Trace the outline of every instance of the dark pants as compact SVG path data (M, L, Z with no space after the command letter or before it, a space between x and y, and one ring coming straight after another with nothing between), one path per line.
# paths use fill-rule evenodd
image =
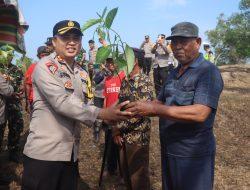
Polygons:
M102 120L98 119L96 119L96 121L94 123L93 134L94 132L94 137L97 143L99 141L99 137L100 129L101 129L103 125L102 124ZM94 97L94 105L99 108L103 108L104 100L104 98L96 97Z
M169 68L167 67L159 67L159 66L156 68L154 68L153 73L154 81L156 96L158 96L162 87L166 80L169 72Z
M164 141L165 140L163 136L161 136L161 150L162 172L162 189L165 190L212 190L213 188L214 176L215 154L208 155L200 157L182 157L170 155L166 153L167 150Z
M147 75L149 75L149 73L151 69L152 62L152 58L145 58L144 61L143 68L143 72Z
M132 188L134 190L150 190L149 169L149 145L141 146L134 144L132 145L126 144L126 152L128 164L129 169L128 167ZM122 148L120 151L120 155L121 165L123 176L125 180L126 183L127 181L126 175L126 170L127 170L124 157L124 152Z
M119 151L118 147L114 142L112 136L112 134L111 129L107 129L108 127L107 125L105 133L105 142L108 142L107 159L107 169L109 173L113 173L116 172L118 164L119 155Z
M20 149L19 140L20 142L20 136L23 130L23 128L24 124L22 116L22 111L21 102L19 101L14 102L14 100L8 100L6 103L6 114L7 118L6 119L8 122L8 127L9 131L8 136L8 150L16 152L17 151ZM3 136L6 126L7 121L6 123L0 125L0 146L2 146Z
M94 97L94 105L99 108L103 108L104 100L104 98L96 97Z
M24 168L22 182L22 190L77 190L78 179L79 175L78 168L78 162L68 161L70 162L56 161L45 161L33 159L26 156L24 156L24 159L23 164Z

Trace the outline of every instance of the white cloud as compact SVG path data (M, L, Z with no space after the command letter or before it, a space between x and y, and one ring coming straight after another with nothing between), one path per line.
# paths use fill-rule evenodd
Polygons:
M187 1L188 0L150 0L151 8L155 9L162 8L168 6L178 5L182 6L186 5Z

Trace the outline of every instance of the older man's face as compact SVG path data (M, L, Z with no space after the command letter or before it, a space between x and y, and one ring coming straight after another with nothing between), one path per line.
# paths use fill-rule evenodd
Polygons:
M196 38L178 37L174 37L171 41L171 45L175 58L183 65L191 63L198 55L199 53L199 49L201 44L201 40L200 38Z

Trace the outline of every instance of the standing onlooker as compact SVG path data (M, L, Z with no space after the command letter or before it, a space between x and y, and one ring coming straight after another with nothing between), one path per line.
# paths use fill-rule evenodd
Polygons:
M212 51L211 50L210 45L208 43L204 43L203 48L204 46L205 53L204 58L209 61L213 63L214 63L215 59Z
M107 108L114 105L118 100L118 96L119 94L122 81L125 77L125 74L122 70L116 77L115 75L115 71L116 69L112 58L108 58L106 61L106 65L108 69L111 73L111 75L106 77L104 85L104 95L105 99L104 100L104 107ZM118 154L119 154L117 145L113 141L111 132L111 128L112 127L108 126L106 127L105 136L106 142L108 142L108 147L109 147L107 155L107 169L109 174L112 175L116 173L117 168Z
M149 76L149 73L151 69L152 61L152 55L153 57L152 51L151 53L153 47L153 43L151 41L149 36L147 34L145 37L145 41L141 44L140 49L144 50L145 54L145 56L143 66L143 72L147 75Z
M169 74L168 79L156 100L151 102L134 102L127 106L127 111L133 110L134 115L149 116L157 116L161 118L159 123L160 129L161 154L162 166L162 188L165 190L212 190L214 179L215 155L216 148L215 143L215 139L213 131L213 126L216 114L218 103L223 87L223 81L219 69L212 63L204 59L203 54L199 53L201 43L201 39L198 35L198 28L195 24L188 22L181 22L171 28L171 35L167 39L171 40L174 56L179 61L180 65Z
M108 70L104 64L100 64L99 68L94 70L93 84L94 88L94 105L100 108L103 108L104 106L104 86L105 80L107 76L111 76L111 72ZM94 138L95 142L98 142L99 140L99 136L100 130L102 127L103 121L98 119L97 119L94 124Z
M93 73L93 80L92 80L94 95L94 105L100 108L103 108L104 106L104 84L106 76L107 76L111 75L109 70L106 68L106 64L104 62L97 67L94 66ZM99 140L100 129L102 128L103 121L98 119L97 119L94 124L94 138L95 142L98 142ZM101 45L98 49L102 48L100 47L106 47L107 45L107 41L106 43L105 39L99 38L99 42L102 46Z
M149 117L137 117L118 123L117 128L114 128L113 133L115 143L122 146L120 153L121 162L123 174L129 173L129 176L123 175L125 181L128 183L127 177L130 177L131 181L132 189L137 190L150 190L149 169L149 151L150 135L151 121ZM142 69L144 61L144 54L142 50L136 49L134 47L135 58L135 62L134 67L131 73L128 81L123 80L120 91L119 98L120 101L126 100L135 101L137 100L150 101L153 99L153 85L150 79L147 75L142 72ZM128 163L126 162L125 155L127 158ZM126 148L126 156L125 153L124 148ZM125 167L128 164L128 168Z
M89 57L88 70L91 81L92 81L94 73L94 65L96 60L96 56L98 48L96 46L94 40L90 40L88 41L89 45Z
M21 100L23 93L23 86L22 82L23 76L22 70L12 63L13 58L13 54L12 56L10 56L8 60L7 71L5 74L7 79L13 87L14 89L14 95L6 98L6 120L5 124L2 125L0 134L1 133L2 135L4 131L7 124L9 129L8 140L9 160L15 162L19 162L19 156L20 144L19 146L20 137L23 127L22 107ZM1 63L0 67L1 66L5 67Z
M169 69L168 61L169 57L170 52L171 54L171 50L172 49L168 48L164 34L160 34L156 43L153 47L152 49L152 53L155 54L155 61L153 65L154 70L153 71L154 83L157 97L162 87L165 82L168 75Z
M1 129L4 128L6 123L5 108L5 98L13 95L14 91L14 89L13 88L5 78L6 78L1 72L0 75L0 154L2 150L2 144L4 135L3 132L5 131ZM11 182L9 177L6 177L6 175L2 175L2 173L0 173L0 186L3 185L7 185Z
M32 80L32 75L36 65L36 63L32 63L27 70L24 76L24 88L25 92L26 106L26 111L29 113L31 113L32 109L33 97ZM37 50L37 56L39 59L39 60L44 57L49 55L50 54L50 50L45 46L40 46Z
M3 75L1 72L0 75L0 153L2 149L2 143L4 134L4 130L6 123L6 97L9 97L13 95L14 91L13 87L10 85L9 81L6 80L6 75Z
M53 37L48 37L46 42L45 43L45 44L47 47L49 53L51 53L55 50L54 49L52 42Z

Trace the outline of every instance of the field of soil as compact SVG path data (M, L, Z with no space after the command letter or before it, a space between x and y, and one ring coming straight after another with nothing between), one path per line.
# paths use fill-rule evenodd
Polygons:
M250 121L250 65L231 65L229 66L221 66L220 68L225 84L223 92L220 101L214 128L217 141L217 149L215 179L215 185L214 189L219 190L245 190L250 189L250 129L249 125ZM102 132L100 143L93 143L92 129L88 128L83 128L82 133L79 161L80 179L79 186L79 190L97 189L104 144L104 135ZM150 173L152 190L161 190L161 178L160 149L158 129L158 118L152 118L153 123L151 133L150 156ZM19 190L20 186L22 171L22 164L17 164L8 162L8 154L5 149L0 155L0 174L9 176L12 180L9 185L4 186L0 186L0 190ZM116 189L126 189L121 184L118 176L109 177L105 176L103 184L103 189L111 190ZM25 115L26 126L22 136L22 144L24 143L28 132L28 116ZM5 140L7 136L7 131L6 129ZM6 139L4 143L6 146Z

